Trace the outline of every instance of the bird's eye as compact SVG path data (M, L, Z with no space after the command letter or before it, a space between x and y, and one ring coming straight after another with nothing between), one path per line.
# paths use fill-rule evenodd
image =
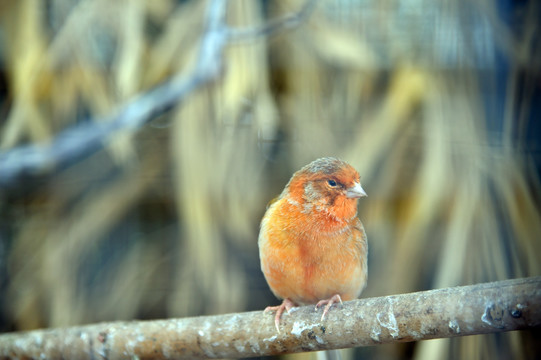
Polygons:
M337 185L336 181L335 181L331 179L332 180L329 180L327 181L330 186L333 187L337 186Z

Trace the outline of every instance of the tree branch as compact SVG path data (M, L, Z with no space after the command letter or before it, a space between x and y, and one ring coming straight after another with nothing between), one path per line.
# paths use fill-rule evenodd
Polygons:
M317 0L307 0L301 9L297 13L288 14L278 19L273 20L259 27L243 29L228 29L228 35L231 41L239 42L249 40L249 41L259 37L270 37L285 30L295 28L302 24L310 15L317 4Z
M306 5L296 14L290 15L261 28L238 30L230 29L225 22L226 0L213 0L208 5L205 23L205 28L194 70L186 75L178 75L155 88L132 99L112 114L100 120L91 120L82 125L67 129L55 137L52 143L48 144L22 146L0 153L0 187L8 185L22 177L37 175L58 167L66 166L100 149L115 132L124 129L137 129L183 100L192 92L220 76L223 65L223 51L228 44L235 41L252 39L260 36L274 33L281 28L290 28L299 24L313 8L314 0L308 0Z
M541 326L541 277L534 277L374 298L351 301L332 309L324 321L320 321L321 313L314 310L312 306L299 308L284 316L281 325L281 332L277 333L273 323L273 315L261 311L235 314L151 321L115 322L60 329L53 329L0 335L0 358L46 358L113 359L130 357L162 359L173 358L213 358L258 356L341 348L500 332L531 328Z

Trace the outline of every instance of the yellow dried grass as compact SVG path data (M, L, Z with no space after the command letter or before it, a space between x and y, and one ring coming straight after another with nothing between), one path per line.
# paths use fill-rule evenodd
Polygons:
M48 185L24 199L12 198L0 210L15 219L8 259L10 284L6 296L17 329L131 318L145 313L144 304L163 304L166 317L245 310L254 289L249 287L251 275L236 252L257 256L257 226L267 201L280 192L292 171L318 156L339 156L351 162L359 171L370 196L360 204L360 215L370 236L370 280L365 296L379 295L540 274L541 216L534 198L526 161L509 141L494 145L485 127L483 100L471 68L441 69L430 63L430 54L415 54L394 36L398 9L388 1L351 9L347 16L334 17L331 2L321 4L311 18L297 29L269 39L264 38L233 45L225 52L223 77L188 97L165 120L165 130L146 129L121 133L98 154L51 178ZM83 107L96 120L132 96L179 72L188 73L194 64L206 3L194 1L178 5L166 0L149 2L82 1L72 7L61 1L53 1L47 10L43 2L21 1L3 5L2 23L8 35L3 52L12 100L10 111L0 130L0 147L5 150L25 142L51 141L56 133L72 125ZM114 268L95 269L103 280L99 299L80 289L81 262L99 253L105 238L147 199L156 197L177 217L160 219L162 226L179 221L178 238L130 241L124 255L116 258ZM497 356L488 336L421 343L416 349L416 357L442 358L452 353L465 357ZM258 26L266 20L260 2L234 0L228 4L228 24L241 27ZM269 2L270 17L299 9L303 1ZM520 356L520 334L505 337L511 353ZM46 10L66 15L55 31L47 20ZM377 23L384 43L374 43L368 33L376 31L370 24ZM152 294L157 279L167 279L163 294ZM509 110L503 138L509 138L513 119ZM515 61L527 64L531 56L523 51ZM460 8L450 4L446 11L460 17ZM505 32L503 48L512 47L509 34ZM482 5L491 11L496 4L485 0ZM173 250L163 252L164 245L174 241ZM106 175L116 170L120 175Z

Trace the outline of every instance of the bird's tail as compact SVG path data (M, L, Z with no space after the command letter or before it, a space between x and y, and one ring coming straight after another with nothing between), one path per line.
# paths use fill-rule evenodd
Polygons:
M316 353L316 356L317 360L341 360L342 358L340 352L340 350L327 350L325 351L320 351Z

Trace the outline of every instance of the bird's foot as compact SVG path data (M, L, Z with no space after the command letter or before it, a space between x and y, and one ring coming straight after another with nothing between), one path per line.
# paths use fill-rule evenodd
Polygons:
M265 313L271 311L276 311L275 320L275 326L278 332L280 332L279 327L280 320L281 316L285 309L288 313L289 313L292 308L295 307L296 304L289 299L285 298L280 306L270 306L266 307L264 311Z
M339 294L336 294L329 299L321 300L316 304L315 309L316 310L323 305L327 304L326 305L323 312L321 319L322 322L325 316L328 312L331 307L334 303L340 302L340 304L343 304L342 300Z

